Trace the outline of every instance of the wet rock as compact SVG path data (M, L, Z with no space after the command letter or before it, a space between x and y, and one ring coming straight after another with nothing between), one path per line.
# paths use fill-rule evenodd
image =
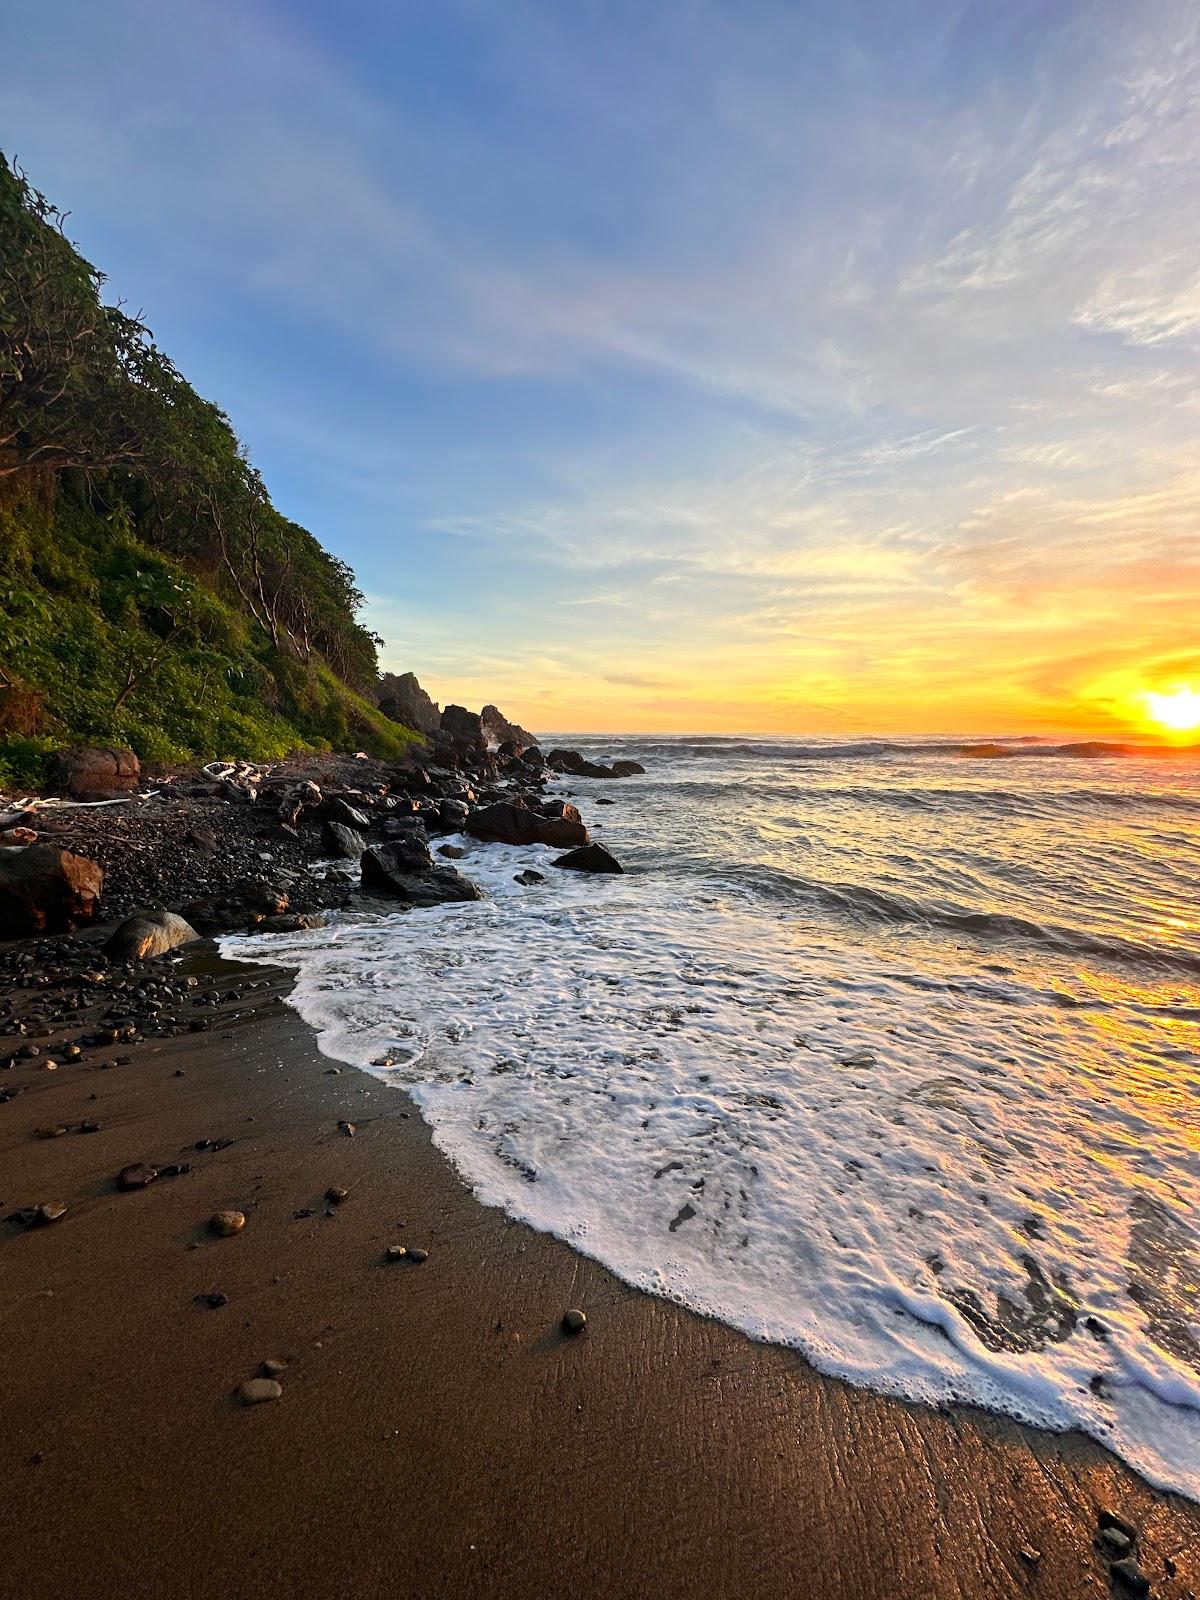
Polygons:
M525 886L537 884L545 881L544 875L533 869L526 869L514 875L514 881Z
M281 934L320 929L326 926L327 918L322 912L298 912L266 917L257 926L257 932L265 934Z
M104 873L98 863L48 844L38 844L18 850L0 850L0 939L21 937L48 930L56 930L94 919L104 882Z
M118 1175L117 1182L120 1189L124 1191L132 1191L144 1188L156 1180L158 1173L156 1169L144 1163L134 1163L123 1168Z
M559 816L543 816L520 803L501 801L472 811L466 821L466 832L479 839L518 845L544 844L560 848L586 845L589 838L577 808L562 802Z
M1136 1540L1137 1530L1129 1521L1108 1507L1103 1506L1098 1509L1098 1523L1101 1530L1113 1529L1124 1535L1131 1543Z
M554 859L550 864L556 868L602 874L621 874L625 871L616 859L603 845L592 843Z
M110 960L118 962L140 961L154 958L182 945L197 940L202 936L183 918L163 908L136 912L120 925L103 947Z
M451 867L440 867L418 872L389 869L384 852L392 849L391 845L381 848L367 849L362 858L363 888L398 899L412 906L429 906L447 902L474 901L482 898L479 888Z
M247 1223L244 1213L234 1210L224 1210L213 1214L209 1222L209 1228L211 1232L220 1237L230 1237L242 1231Z
M571 1308L564 1313L561 1324L564 1332L573 1335L582 1332L587 1323L587 1317L585 1312L578 1308Z
M261 1377L244 1381L238 1389L238 1396L243 1405L250 1406L276 1401L282 1398L283 1391L280 1383L274 1378Z
M394 874L407 874L424 872L432 867L432 858L427 837L422 827L420 831L410 830L393 838L386 843L366 850L361 859L363 887L375 887L386 882Z
M331 823L341 825L350 830L363 834L369 833L372 820L367 812L351 804L343 798L336 797L326 801L323 808L326 816Z
M1132 1548L1132 1539L1118 1528L1109 1527L1102 1530L1099 1536L1099 1540L1101 1547L1108 1559L1115 1561L1129 1554Z
M621 778L638 775L644 775L646 770L642 764L631 760L619 760L612 763L612 770L614 775Z
M468 851L464 847L445 844L437 847L437 853L444 858L454 860L463 859L468 855Z

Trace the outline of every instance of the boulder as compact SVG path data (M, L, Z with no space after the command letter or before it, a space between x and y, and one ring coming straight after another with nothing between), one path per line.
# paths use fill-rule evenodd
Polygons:
M450 705L443 711L441 719L441 730L457 747L486 749L487 741L480 715L460 706Z
M638 775L644 775L646 770L644 766L638 762L631 760L617 760L612 765L612 772L619 778Z
M441 712L411 671L399 675L384 673L380 677L377 695L378 708L392 720L423 734L436 734L441 728Z
M561 816L544 817L517 803L502 801L472 811L467 819L466 831L474 837L491 841L520 845L540 843L561 848L587 844L588 835L576 807L563 803Z
M442 827L449 831L460 831L465 824L470 813L470 805L464 800L449 798L440 801L438 807L439 820Z
M392 847L382 847L366 851L363 858L363 889L395 897L413 906L430 906L446 902L479 900L483 897L477 887L452 867L438 867L416 872L390 868L378 858Z
M104 882L104 872L97 862L48 844L37 844L17 850L0 850L0 938L20 937L28 934L59 929L94 918Z
M72 798L94 800L118 798L136 791L140 780L140 762L132 750L117 748L106 749L80 747L62 753L57 759L56 780Z
M601 844L591 843L583 847L572 850L562 856L555 858L550 864L557 868L593 873L612 874L622 874L624 869L612 854Z
M257 924L256 932L267 934L280 934L320 929L326 926L327 919L323 912L295 912L267 917Z
M198 940L201 936L184 918L167 910L156 908L137 912L121 923L104 946L105 952L113 961L126 962L152 959L186 943Z
M335 797L325 801L323 809L325 817L331 821L363 833L368 832L371 826L371 818L365 811L349 804L344 798Z
M614 767L606 766L589 761L577 751L561 750L555 749L546 758L546 764L556 771L578 777L601 778L612 778L618 776Z
M363 887L371 886L391 873L421 872L432 867L432 858L427 837L423 834L409 833L383 844L370 847L363 852L361 858Z
M366 832L357 830L338 821L326 821L322 828L322 845L335 858L350 860L358 860L367 846Z

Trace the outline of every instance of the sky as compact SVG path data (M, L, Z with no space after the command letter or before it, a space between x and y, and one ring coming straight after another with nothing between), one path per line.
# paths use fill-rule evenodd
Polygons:
M0 61L0 145L69 216L68 231L200 391L226 409L281 508L356 568L388 669L414 671L441 702L492 702L533 729L779 732L1124 733L1139 723L1145 694L1200 684L1197 594L1200 571L1200 9L1191 1L729 0L294 0L43 0L5 13Z

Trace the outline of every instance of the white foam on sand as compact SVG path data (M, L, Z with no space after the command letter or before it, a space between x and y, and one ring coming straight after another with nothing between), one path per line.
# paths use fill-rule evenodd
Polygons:
M224 941L227 955L299 965L292 1003L319 1032L323 1051L412 1092L443 1150L483 1200L571 1243L633 1284L718 1317L757 1338L796 1346L822 1371L913 1401L976 1403L1055 1430L1079 1428L1113 1449L1152 1482L1200 1498L1200 1331L1191 1320L1199 1265L1198 1063L1180 1044L1179 1027L1144 1000L1139 1009L1054 1003L1053 987L961 954L961 974L930 979L918 952L848 944L774 906L700 878L586 876L547 870L548 850L474 846L460 866L489 896L484 902L376 917L343 915L322 931ZM547 873L543 885L517 886L512 875L528 865Z

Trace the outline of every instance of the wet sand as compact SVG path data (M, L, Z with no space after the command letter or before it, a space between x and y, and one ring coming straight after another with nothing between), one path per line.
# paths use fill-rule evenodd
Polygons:
M1115 1508L1141 1531L1141 1561L1157 1597L1200 1592L1200 1506L1157 1494L1087 1439L1049 1436L974 1411L936 1412L883 1399L815 1374L797 1357L625 1287L593 1262L477 1203L448 1167L405 1097L348 1068L334 1075L305 1024L264 990L260 1016L213 1032L139 1044L127 1066L64 1065L52 1074L24 1062L4 1077L26 1090L0 1109L0 1214L50 1198L68 1202L68 1215L45 1229L0 1228L0 1594L7 1600L152 1594L173 1597L524 1597L548 1595L773 1597L1077 1597L1113 1592L1095 1537L1100 1506ZM286 1358L281 1401L246 1409L231 1398L266 1358ZM133 1193L117 1193L114 1174L133 1161L191 1161L192 1171ZM241 1235L213 1239L203 1227L213 1211L233 1207L249 1218ZM36 1126L99 1118L101 1132L35 1140ZM427 1248L424 1265L385 1261L391 1243ZM558 1330L568 1306L587 1310L587 1331L572 1339ZM350 1192L329 1218L323 1193L333 1184ZM194 1151L201 1138L234 1140L224 1150ZM212 1310L194 1298L220 1292L229 1303ZM267 972L276 997L287 979Z

